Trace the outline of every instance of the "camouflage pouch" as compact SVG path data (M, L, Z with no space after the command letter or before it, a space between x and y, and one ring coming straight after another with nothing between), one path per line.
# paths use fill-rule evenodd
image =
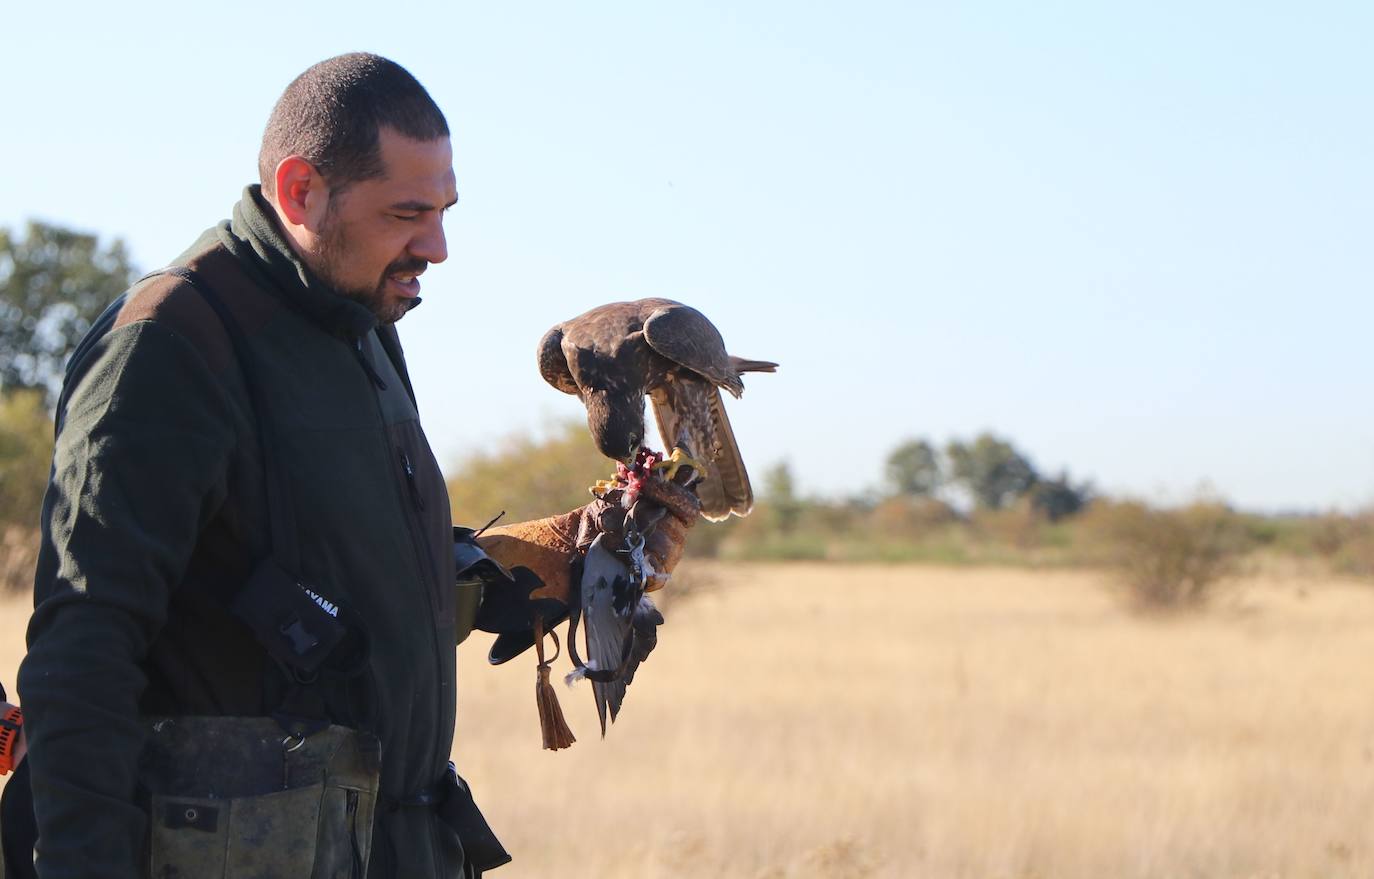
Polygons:
M140 779L148 799L150 825L147 875L160 879L268 879L272 877L323 879L362 879L366 876L379 776L379 746L375 737L335 725L305 738L289 737L272 718L179 717L151 719L151 734L140 765Z

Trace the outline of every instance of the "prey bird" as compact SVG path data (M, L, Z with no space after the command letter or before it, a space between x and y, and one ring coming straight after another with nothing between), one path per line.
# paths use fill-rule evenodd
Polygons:
M570 684L582 678L591 679L603 739L607 729L607 720L615 721L639 664L647 659L657 642L657 629L665 619L644 591L644 584L636 575L639 565L632 559L629 565L619 557L622 553L611 549L607 533L598 534L586 553L581 584L581 616L585 622L588 657L584 664L578 653L574 618L568 639L569 651L576 669L564 679ZM632 556L642 552L643 537L626 552Z
M722 387L738 398L743 391L742 372L775 372L777 363L744 359L728 354L719 331L701 312L669 299L652 298L601 306L551 328L540 341L538 358L541 375L556 389L579 397L587 409L588 428L601 453L631 467L645 437L645 395L651 399L662 441L672 449L669 478L677 464L692 466L701 479L695 486L704 518L715 521L749 514L754 494L719 392Z

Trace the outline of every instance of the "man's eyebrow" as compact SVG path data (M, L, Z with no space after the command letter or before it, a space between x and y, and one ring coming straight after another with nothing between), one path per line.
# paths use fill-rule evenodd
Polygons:
M418 200L410 200L392 204L389 209L395 211L422 213L437 210L436 206L430 202ZM443 206L443 210L449 208L455 205L459 199L455 198Z

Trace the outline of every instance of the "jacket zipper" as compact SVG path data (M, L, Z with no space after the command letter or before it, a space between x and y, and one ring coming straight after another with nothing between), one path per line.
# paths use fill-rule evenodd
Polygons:
M423 513L425 509L424 502L417 483L413 466L406 452L403 448L399 453L400 461L407 480L413 502L418 512Z
M401 464L416 511L417 529L423 526L422 518L425 508L416 478L414 468L405 449L399 447L398 452ZM437 868L437 875L447 875L448 870L442 847L437 840L436 820L428 822L431 853ZM416 542L418 560L422 566L421 574L424 579L424 566L427 562L420 546L427 545L420 530L413 530ZM436 603L436 593L431 593L431 607L437 622L440 608ZM436 649L442 649L436 640Z
M442 690L442 661L438 655L443 646L439 642L434 625L439 623L438 584L430 588L425 550L427 542L420 531L424 523L420 521L418 513L423 512L423 505L414 476L414 469L404 448L395 445L417 509L417 515L409 524L417 565L417 574L426 593L434 620L428 631L432 642L436 667L436 684L440 686L439 698L437 702L442 717L449 717ZM391 441L382 404L380 391L385 390L386 386L376 374L362 352L362 340L359 338L357 348L360 362L378 387L378 392L373 392L385 441L390 445ZM435 835L435 821L428 822L431 851L437 865L443 869L444 860ZM448 755L439 753L432 756L435 764L446 762ZM456 698L450 693L449 700ZM434 783L431 778L426 784Z

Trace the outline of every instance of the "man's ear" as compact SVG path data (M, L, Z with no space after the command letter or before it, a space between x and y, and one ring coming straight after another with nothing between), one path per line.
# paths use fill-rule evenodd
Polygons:
M299 155L290 155L280 161L275 172L275 202L286 226L303 227L313 232L318 230L328 207L329 189L323 177L313 164Z

